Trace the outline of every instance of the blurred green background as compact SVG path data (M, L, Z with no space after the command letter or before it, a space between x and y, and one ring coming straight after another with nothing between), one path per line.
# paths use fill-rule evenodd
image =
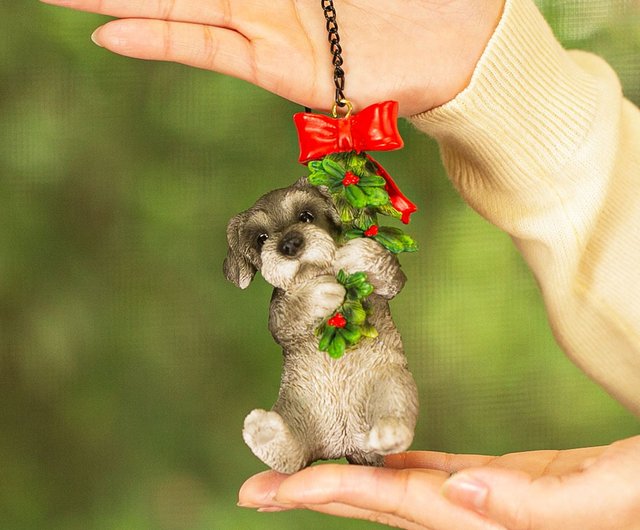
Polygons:
M241 441L241 426L246 413L256 407L271 407L279 386L280 354L266 327L270 289L260 278L245 292L226 282L221 273L227 220L268 189L287 185L305 172L297 163L297 144L290 116L300 108L242 82L178 65L142 62L112 55L90 43L89 35L105 18L32 3L5 2L0 9L0 458L0 530L55 530L354 529L379 527L371 523L340 520L312 513L261 514L235 507L237 490L245 478L265 468ZM535 283L507 237L478 217L454 193L441 168L435 143L402 123L407 149L378 157L422 208L409 229L421 243L421 253L401 257L410 283L392 307L420 390L422 408L414 448L489 453L602 444L640 432L640 423L587 378L564 357L551 336ZM628 97L640 104L640 15L637 2L545 1L540 5L565 45L597 51L619 71Z

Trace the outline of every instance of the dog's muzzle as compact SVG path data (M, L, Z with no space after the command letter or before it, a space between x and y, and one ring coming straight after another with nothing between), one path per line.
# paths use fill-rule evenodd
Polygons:
M288 257L296 257L300 252L303 249L305 241L303 235L297 231L291 231L283 236L278 245L278 251L282 254Z

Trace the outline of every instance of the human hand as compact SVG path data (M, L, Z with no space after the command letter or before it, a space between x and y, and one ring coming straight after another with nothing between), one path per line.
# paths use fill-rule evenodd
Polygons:
M562 451L538 451L510 454L499 457L422 452L410 452L387 457L385 469L330 464L311 467L292 475L285 475L269 471L250 478L240 489L239 505L269 511L303 508L344 517L366 519L410 530L446 530L461 528L472 530L603 530L640 529L640 436L603 446Z
M301 2L293 0L162 0L151 2L143 0L41 0L46 3L118 17L95 31L93 38L96 43L116 53L136 58L173 61L216 71L243 79L302 105L325 110L331 107L334 98L333 73L323 12L319 1ZM401 115L412 115L440 105L452 99L466 87L477 62L499 20L505 0L429 0L418 2L410 0L344 0L337 5L337 18L345 63L346 81L345 92L357 109L375 102L392 99L399 102Z

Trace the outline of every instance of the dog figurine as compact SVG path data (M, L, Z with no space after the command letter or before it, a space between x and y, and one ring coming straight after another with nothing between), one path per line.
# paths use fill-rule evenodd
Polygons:
M224 263L225 276L240 288L247 288L257 271L274 287L270 308L269 328L275 340L283 349L283 369L278 399L270 411L255 409L247 416L244 423L243 438L255 455L274 470L284 473L293 473L317 460L346 457L349 463L380 466L384 455L406 450L412 442L418 411L417 387L407 365L400 336L392 320L388 303L402 288L406 278L395 255L370 238L354 239L339 247L335 242L341 228L340 217L327 190L309 184L304 177L289 187L272 191L263 196L250 208L232 218L227 227L228 253ZM375 291L367 298L372 310L368 320L378 331L378 338L364 338L337 360L318 350L317 326L343 303L346 289L336 281L336 273L341 269L348 273L365 271Z

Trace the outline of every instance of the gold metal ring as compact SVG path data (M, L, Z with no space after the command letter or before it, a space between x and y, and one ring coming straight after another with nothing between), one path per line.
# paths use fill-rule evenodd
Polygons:
M341 99L340 102L341 103L347 108L347 111L344 117L348 118L352 115L353 105L349 100L345 99ZM334 118L338 118L338 102L334 102L331 113Z

